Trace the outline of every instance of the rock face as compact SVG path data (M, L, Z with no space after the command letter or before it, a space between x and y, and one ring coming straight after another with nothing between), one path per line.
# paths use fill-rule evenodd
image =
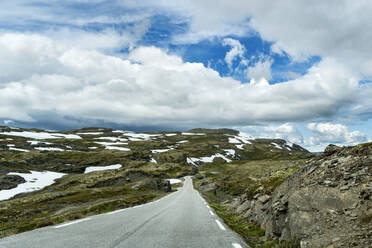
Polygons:
M300 239L301 248L342 247L372 247L372 143L351 147L343 147L329 146L322 156L317 157L289 178L274 191L271 196L257 194L250 201L243 195L231 206L236 211L242 213L245 217L258 224L265 229L265 237L283 240L296 238Z

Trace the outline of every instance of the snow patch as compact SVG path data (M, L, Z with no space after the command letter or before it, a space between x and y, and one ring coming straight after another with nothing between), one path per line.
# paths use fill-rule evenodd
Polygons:
M224 149L224 151L225 151L227 155L234 157L235 155L235 150L231 149Z
M129 151L130 151L130 148L120 147L116 146L119 145L126 145L129 143L121 142L96 142L94 143L99 144L105 146L105 149L112 150ZM95 147L94 149L96 149Z
M67 134L53 133L52 135L57 137L58 138L74 139L82 139L80 136L72 134Z
M79 135L101 135L104 133L102 132L88 132L84 133L76 133Z
M171 183L169 184L173 184L182 183L182 180L178 179L166 179Z
M116 137L99 137L94 139L104 140L119 141L128 141L128 139Z
M22 152L29 152L29 150L22 149L18 148L10 147L9 150L17 151Z
M229 136L228 141L229 143L234 144L238 144L243 143L241 141L235 138L230 138Z
M161 134L150 134L140 133L126 132L122 135L129 137L129 140L134 141L145 141L150 140L157 137L162 136Z
M104 166L91 166L86 168L84 174L92 172L97 171L112 170L121 168L123 166L120 164L114 164L116 165Z
M19 132L12 131L10 132L6 132L0 133L2 135L16 136L28 138L39 139L55 139L59 138L76 139L81 139L81 137L77 135L71 134L50 133L44 132L31 132L27 131Z
M239 134L232 137L228 137L229 143L236 144L242 144L240 143L247 144L253 144L249 141L254 139L253 137L245 133L241 132Z
M225 160L228 163L232 162L232 160L225 157L224 155L218 153L211 156L207 157L194 158L192 157L187 158L187 163L193 164L193 165L197 166L199 162L207 163L211 163L216 158L221 158Z
M54 183L56 179L60 178L67 174L48 171L41 172L33 171L29 171L32 173L19 173L11 172L7 174L10 175L17 175L22 177L27 181L24 183L20 184L15 188L7 190L1 190L0 193L0 201L2 200L6 200L16 195L21 193L25 193L39 190L43 188L53 184Z
M188 140L183 140L176 143L181 144L189 142Z
M173 149L174 148L169 148L167 149L157 149L151 150L153 154L154 153L161 153L166 152Z
M42 151L65 151L64 149L51 147L35 147L34 149Z
M282 147L276 143L272 142L271 144L275 147L279 149L283 149L283 147Z
M193 135L199 135L197 136L207 135L204 133L192 133L184 132L180 134L188 136Z
M99 144L105 146L121 145L128 145L128 143L124 142L95 142L93 143Z
M115 133L125 133L127 131L119 130L115 130L111 132Z
M49 142L35 141L28 141L26 142L31 143L29 144L33 146L34 145L43 144L50 145L54 144Z
M237 148L243 150L244 148L243 149L244 145L245 144L243 144L236 145Z
M189 164L191 164L195 166L198 166L197 162L200 160L196 158L187 157L186 162Z
M113 146L106 146L105 149L110 150L115 150L126 151L130 151L130 148L119 147Z

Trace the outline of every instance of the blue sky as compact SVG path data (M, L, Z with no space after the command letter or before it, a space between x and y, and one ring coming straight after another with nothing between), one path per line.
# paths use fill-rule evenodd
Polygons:
M230 127L245 131L255 136L283 138L314 151L322 150L328 144L350 145L369 141L372 136L371 126L372 102L369 97L372 92L372 60L368 55L372 49L365 41L372 39L372 25L367 17L372 5L366 2L357 5L345 0L333 3L282 0L275 3L268 1L207 1L181 0L170 3L163 1L100 0L36 1L17 0L5 3L0 13L0 53L6 60L0 63L0 120L8 125L57 129L77 128L87 126L100 126L138 130L183 130L196 127Z

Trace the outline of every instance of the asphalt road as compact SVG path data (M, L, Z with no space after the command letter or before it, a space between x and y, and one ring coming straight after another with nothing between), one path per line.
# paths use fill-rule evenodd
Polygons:
M241 248L248 247L240 237L226 226L217 216L193 187L191 179L187 177L183 186L180 190L154 202L130 208L120 210L54 226L47 227L1 239L0 248L96 248L194 248Z

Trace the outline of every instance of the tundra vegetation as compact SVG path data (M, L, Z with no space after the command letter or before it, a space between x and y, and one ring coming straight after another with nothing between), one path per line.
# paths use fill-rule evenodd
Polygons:
M41 227L133 206L155 200L175 190L180 184L170 186L166 179L181 178L187 175L194 175L194 187L199 190L220 217L253 247L301 247L312 247L305 244L312 244L306 233L293 231L294 225L277 221L284 216L291 220L293 204L290 196L298 194L294 189L298 187L293 178L301 178L309 167L325 163L336 156L340 158L336 164L344 165L343 156L370 158L370 145L344 149L332 147L324 154L317 157L300 146L278 139L257 139L231 129L196 129L185 132L169 132L135 133L118 130L98 128L88 128L63 132L58 132L33 129L16 129L8 127L0 127L0 195L27 182L22 175L32 172L45 172L64 173L48 186L14 195L0 202L0 238ZM366 180L355 185L364 189L365 202L369 203L370 164L364 162L360 166ZM318 177L321 187L335 188L345 186L339 184L340 178ZM356 218L366 227L371 225L371 214L361 202L364 210ZM282 207L283 195L288 198ZM294 187L285 188L291 182ZM348 149L354 149L352 153ZM281 231L276 230L279 226Z

